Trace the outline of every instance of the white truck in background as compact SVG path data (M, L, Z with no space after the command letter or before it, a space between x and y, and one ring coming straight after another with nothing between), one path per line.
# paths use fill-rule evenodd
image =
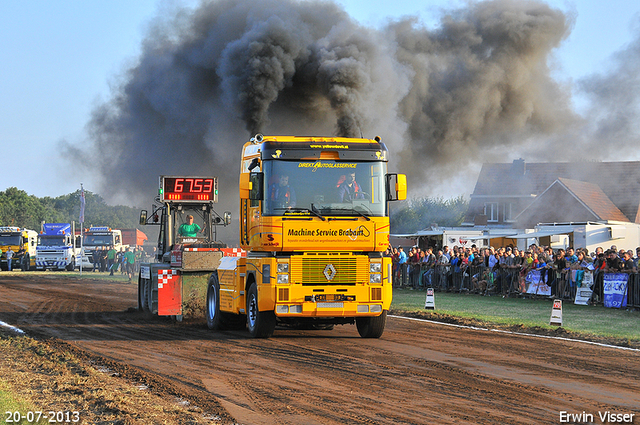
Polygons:
M41 231L38 237L38 245L36 248L36 260L35 262L37 270L48 270L46 269L74 271L76 265L76 259L79 252L76 248L74 232L70 223L43 223Z
M105 226L101 226L99 227L91 227L86 231L84 232L83 239L81 261L81 267L84 269L93 269L93 252L100 247L108 249L112 246L119 252L128 246L122 243L123 240L121 231L117 229L112 229Z

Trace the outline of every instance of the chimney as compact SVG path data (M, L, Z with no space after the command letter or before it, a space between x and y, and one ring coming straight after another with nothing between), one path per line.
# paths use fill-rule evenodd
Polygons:
M522 157L518 159L513 161L511 169L511 174L514 176L524 176L526 171L526 166L525 161Z

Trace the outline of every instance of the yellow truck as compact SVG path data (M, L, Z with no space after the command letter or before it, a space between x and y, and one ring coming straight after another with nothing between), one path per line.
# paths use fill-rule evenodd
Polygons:
M369 139L269 136L257 134L242 149L240 181L240 246L247 251L246 257L225 257L211 276L207 293L206 314L208 327L217 329L243 322L237 318L246 315L246 326L253 337L270 337L277 324L297 326L323 327L355 322L360 336L367 338L382 336L392 298L392 259L382 256L389 244L389 216L388 201L406 199L406 175L387 173L388 151L379 138Z
M140 309L154 314L181 317L203 311L210 329L247 328L251 336L264 338L272 335L276 326L304 328L330 328L337 324L356 324L359 334L368 339L382 336L392 298L392 259L382 256L389 244L389 201L406 199L406 175L387 173L388 151L379 138L369 139L277 136L263 136L259 134L243 145L239 183L240 205L240 249L217 244L213 236L216 223L229 224L230 213L219 216L212 210L212 186L217 200L217 179L210 177L161 176L158 203L151 214L141 212L141 224L161 224L156 263L141 264L138 299ZM190 216L196 220L203 232L191 237L178 236L178 231Z
M30 270L35 268L36 254L36 250L38 238L38 234L36 231L13 226L0 226L0 248L1 252L0 259L0 266L2 270L8 270L7 252L10 247L13 254L11 261L11 266L12 270L22 269L23 270Z

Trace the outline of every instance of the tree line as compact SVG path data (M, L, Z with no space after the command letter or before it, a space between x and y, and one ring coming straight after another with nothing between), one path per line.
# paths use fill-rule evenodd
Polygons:
M470 203L461 195L455 198L447 199L440 197L431 197L415 198L393 205L394 209L390 215L390 225L391 233L413 233L433 225L437 225L441 227L452 227L459 226L463 221L464 217Z
M11 187L0 193L0 226L12 226L28 228L39 232L43 221L47 223L64 223L79 222L81 190L54 198L50 197L39 198L15 187ZM139 228L139 217L140 209L121 205L113 206L108 205L100 195L85 190L85 227L96 226L107 226L113 228Z

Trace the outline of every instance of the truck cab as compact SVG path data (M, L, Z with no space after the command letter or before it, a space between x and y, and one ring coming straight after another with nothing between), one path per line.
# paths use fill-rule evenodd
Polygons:
M35 267L37 240L37 231L11 226L0 227L0 268L3 270L8 270L7 258L6 254L9 248L14 252L12 260L12 269L15 270L20 268L30 270ZM24 254L19 254L21 249L24 249Z
M38 236L38 245L36 249L36 270L62 270L73 271L76 266L76 249L74 232L70 223L43 223L41 232Z
M240 245L247 253L246 258L228 259L213 274L207 302L207 320L210 328L216 329L232 323L233 315L246 315L248 330L253 337L270 337L277 324L295 326L328 327L338 324L356 324L361 337L376 338L382 335L392 298L391 259L382 255L389 245L389 216L388 201L406 199L406 175L387 173L388 151L379 138L364 139L321 137L264 136L258 134L243 146L240 175Z
M93 252L99 247L106 247L107 250L111 245L119 252L127 247L123 242L121 231L117 229L112 229L106 226L93 226L84 232L82 243L83 244L80 267L84 269L93 269Z

